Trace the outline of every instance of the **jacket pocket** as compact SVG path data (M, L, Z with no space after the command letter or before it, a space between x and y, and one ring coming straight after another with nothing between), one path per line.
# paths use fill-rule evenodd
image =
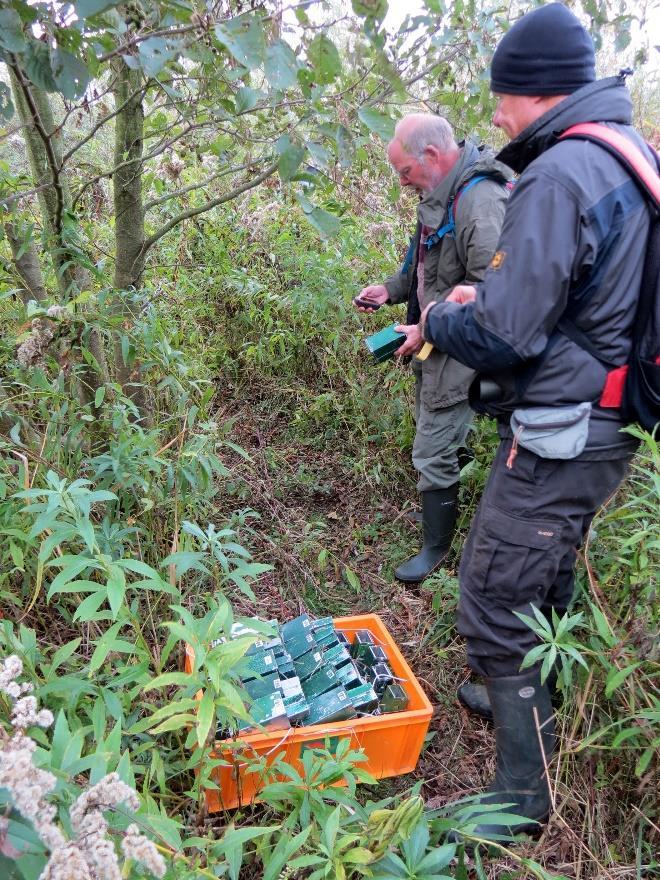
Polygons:
M532 603L539 607L553 584L564 549L561 539L561 524L551 521L523 519L492 506L481 511L469 558L462 572L467 588L482 595L486 602L530 613L522 607Z
M434 410L454 404L467 399L469 387L475 375L473 370L443 353L435 351L422 363L422 386L421 401L423 406L428 410Z

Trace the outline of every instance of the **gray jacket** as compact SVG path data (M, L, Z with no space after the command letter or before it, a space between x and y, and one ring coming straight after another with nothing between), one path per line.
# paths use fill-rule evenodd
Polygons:
M585 86L562 101L525 130L498 155L521 176L508 203L496 256L478 289L477 300L466 307L444 302L431 310L425 330L426 338L465 364L493 378L502 390L497 401L477 407L507 421L513 408L564 405L588 401L593 404L585 457L612 458L626 455L634 444L630 437L619 432L622 425L618 410L598 407L608 369L560 331L557 323L566 316L588 337L606 362L625 364L630 351L632 329L650 223L649 208L634 181L615 158L597 144L576 140L557 141L557 135L578 122L604 121L646 150L641 137L631 128L632 104L623 78L614 77Z
M402 270L385 281L391 303L398 303L417 296L417 270L420 235L422 224L437 230L447 222L449 204L463 185L476 176L487 175L489 179L482 180L460 194L455 215L455 234L445 236L424 254L424 291L419 303L421 310L431 300L443 300L456 284L474 283L482 279L495 250L499 236L509 192L505 185L513 176L509 168L497 161L491 151L479 148L467 141L455 166L438 187L420 201L417 210L418 222L407 260ZM467 398L469 387L475 371L436 349L425 362L412 361L415 369L421 368L423 376L422 401L426 409L433 409L449 406Z

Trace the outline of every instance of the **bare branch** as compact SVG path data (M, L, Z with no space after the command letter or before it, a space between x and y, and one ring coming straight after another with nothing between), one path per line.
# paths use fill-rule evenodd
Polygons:
M232 200L241 194L257 186L273 174L279 164L275 162L270 165L260 174L222 196L206 202L202 205L180 213L173 218L166 224L145 240L142 250L142 256L159 240L171 230L185 220L206 212L219 205Z
M254 161L243 165L234 167L217 172L201 182L192 184L175 191L166 194L160 197L147 202L143 206L145 212L150 209L194 190L208 186L213 181L229 174L238 172L254 166Z
M112 112L106 115L96 123L86 136L74 145L63 157L62 162L62 166L80 149L93 138L100 128L115 117L138 95L142 93L143 97L147 90L147 85L131 94L123 103Z
M8 64L15 76L31 115L36 130L43 143L51 176L51 181L56 197L55 213L52 219L54 232L57 241L61 243L62 233L62 220L64 208L64 194L60 177L61 166L59 166L54 152L51 136L46 132L29 85L13 55L8 53Z
M50 183L46 183L29 190L25 191L9 196L3 196L0 202L0 206L8 205L28 197L39 193L47 189L53 185Z

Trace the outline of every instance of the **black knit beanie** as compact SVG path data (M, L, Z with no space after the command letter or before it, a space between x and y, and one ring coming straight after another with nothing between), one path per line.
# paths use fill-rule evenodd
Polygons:
M491 63L491 91L498 94L523 95L558 95L569 94L595 80L595 54L592 39L575 15L561 3L550 3L527 14L517 21L504 36L497 47Z

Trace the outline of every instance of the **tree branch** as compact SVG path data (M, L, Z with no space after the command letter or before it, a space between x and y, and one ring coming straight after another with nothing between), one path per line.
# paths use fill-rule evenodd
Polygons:
M254 163L248 163L241 166L222 170L212 175L203 181L198 183L191 184L178 190L168 193L158 198L153 199L145 203L143 206L145 212L150 209L165 202L178 197L199 188L205 187L213 181L221 177L253 167Z
M8 53L8 65L16 77L33 120L34 127L43 143L51 176L51 182L56 195L55 213L52 219L54 232L57 242L61 244L62 234L62 219L64 208L64 195L60 178L61 167L57 163L50 135L46 132L29 86L12 54Z
M180 213L173 218L166 224L146 239L142 247L141 256L143 257L150 248L173 228L185 220L206 212L217 206L233 199L245 192L257 186L273 174L279 164L275 162L270 165L260 174L226 194L215 199L206 202L202 205Z
M62 166L80 149L93 138L99 129L106 123L118 115L138 94L142 93L143 97L148 88L145 86L131 94L121 105L112 112L105 116L96 123L86 136L73 146L63 157L62 162Z

